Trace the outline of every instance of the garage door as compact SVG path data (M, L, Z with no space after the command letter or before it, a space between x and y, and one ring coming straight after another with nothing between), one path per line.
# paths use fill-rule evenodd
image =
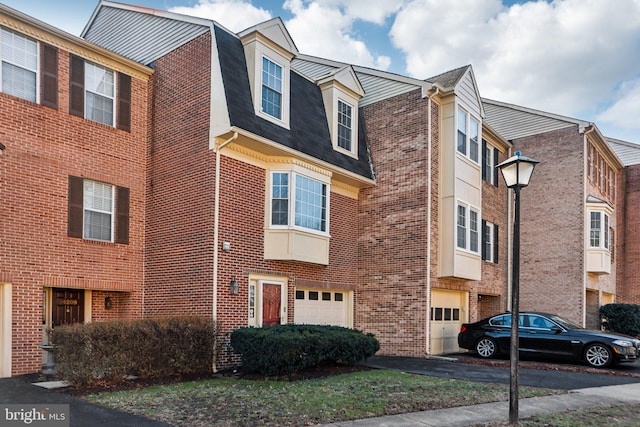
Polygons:
M431 296L430 325L431 340L430 341L430 354L442 354L458 352L457 336L461 325L466 321L468 292L432 290Z
M297 324L312 324L333 325L347 327L352 327L352 292L348 291L309 289L296 288L294 322Z

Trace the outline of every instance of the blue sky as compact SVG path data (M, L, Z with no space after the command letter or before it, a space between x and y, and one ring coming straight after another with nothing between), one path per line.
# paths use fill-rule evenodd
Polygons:
M640 0L555 0L551 1L463 0L125 0L121 2L213 19L235 32L275 16L281 16L300 52L424 79L463 65L472 64L482 96L594 122L606 136L640 143ZM0 0L4 4L78 36L97 5L98 0Z

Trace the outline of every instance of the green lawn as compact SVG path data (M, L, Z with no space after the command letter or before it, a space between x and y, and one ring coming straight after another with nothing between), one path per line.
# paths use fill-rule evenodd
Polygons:
M213 426L256 425L274 426L319 424L347 420L507 400L509 395L508 385L454 380L402 373L397 371L369 370L323 378L292 381L254 380L222 378L157 386L137 390L103 393L85 397L92 402L181 426ZM520 398L560 393L554 390L520 387Z

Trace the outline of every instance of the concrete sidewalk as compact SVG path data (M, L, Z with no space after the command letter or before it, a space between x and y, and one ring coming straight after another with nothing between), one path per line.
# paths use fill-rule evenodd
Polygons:
M466 426L477 424L500 422L509 422L509 402L492 403L452 408L427 411L341 422L325 425L325 427L333 426L348 427L356 426L379 427L435 426L439 427L452 426ZM613 405L640 403L640 383L588 388L572 390L568 394L519 399L519 418L523 419L536 415L563 412L569 410L578 410L595 407L607 407Z

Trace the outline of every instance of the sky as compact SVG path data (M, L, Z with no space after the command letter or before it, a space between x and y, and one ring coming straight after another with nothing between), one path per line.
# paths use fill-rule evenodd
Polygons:
M120 0L126 3L211 19L235 32L280 15L301 53L373 68L421 79L425 79L468 64L472 65L481 96L592 122L607 136L640 144L640 0L288 0ZM4 4L72 34L79 35L98 4L98 0L0 0Z

